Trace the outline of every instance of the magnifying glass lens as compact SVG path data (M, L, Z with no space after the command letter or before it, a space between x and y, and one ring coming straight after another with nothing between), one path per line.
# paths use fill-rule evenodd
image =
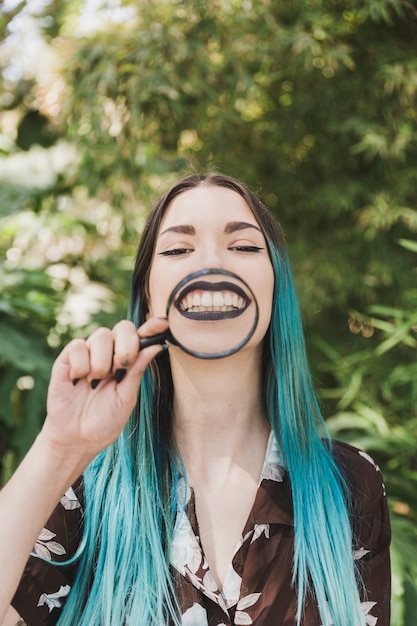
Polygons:
M192 356L204 359L216 359L226 357L240 350L252 337L258 322L258 306L254 293L243 279L231 272L220 269L203 269L187 276L175 287L169 298L166 311L168 319L169 329L165 333L140 339L140 349L150 345L165 343L169 345L178 347Z
M179 346L188 353L201 358L219 358L234 353L247 343L255 330L258 318L258 309L255 296L245 281L233 273L218 269L210 269L196 272L187 277L175 288L170 297L167 310L170 332Z

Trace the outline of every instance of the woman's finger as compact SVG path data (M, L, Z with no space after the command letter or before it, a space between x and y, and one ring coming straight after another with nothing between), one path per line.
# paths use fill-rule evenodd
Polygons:
M140 338L151 337L154 335L160 334L168 329L168 322L167 318L153 317L148 319L145 323L140 326L137 332Z
M112 374L113 357L114 347L114 339L112 331L107 328L98 328L87 340L87 345L89 349L90 357L90 370L88 376L88 380L90 381L100 380L109 376Z
M151 318L137 329L132 322L125 320L118 323L113 330L115 337L115 351L113 363L113 370L115 374L120 376L120 370L125 370L129 368L136 362L138 353L140 346L140 338L146 337L162 333L168 328L168 321L164 318ZM157 349L153 355L160 351Z
M139 347L139 339L135 325L131 322L127 320L121 320L113 329L114 348L113 363L113 372L116 373L121 369L125 370L130 367L136 358Z
M56 361L55 371L59 366L62 374L73 382L88 376L90 371L90 352L87 343L82 339L74 339L66 346Z

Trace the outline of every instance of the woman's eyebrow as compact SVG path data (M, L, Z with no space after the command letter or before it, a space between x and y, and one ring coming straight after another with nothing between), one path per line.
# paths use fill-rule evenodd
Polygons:
M238 231L250 228L254 229L262 233L261 229L257 225L243 221L236 221L234 222L230 222L225 225L224 230L225 234L232 234ZM159 234L161 236L170 232L187 235L196 235L196 230L194 226L189 224L181 224L179 225L174 225L167 228Z
M239 221L235 222L231 222L227 223L223 231L227 234L232 234L238 231L243 230L248 228L252 228L262 233L261 229L256 225L255 224L242 221Z
M160 237L166 233L171 232L180 234L191 235L195 235L196 233L194 226L186 224L181 224L183 225L174 225L170 227L169 227L160 233Z

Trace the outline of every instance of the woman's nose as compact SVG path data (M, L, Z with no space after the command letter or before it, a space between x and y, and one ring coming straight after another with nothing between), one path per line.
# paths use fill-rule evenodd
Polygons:
M219 246L211 244L213 245L207 245L202 251L201 259L202 269L213 268L222 268L224 264L224 253Z

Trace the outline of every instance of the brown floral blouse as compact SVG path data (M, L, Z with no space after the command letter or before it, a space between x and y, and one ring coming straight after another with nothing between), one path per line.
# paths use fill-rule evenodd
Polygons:
M198 522L196 517L194 494L190 488L184 494L185 484L180 482L179 501L187 502L186 509L178 513L172 548L171 565L178 581L178 594L182 609L182 626L225 626L238 625L275 626L296 626L296 593L291 584L294 524L290 487L286 470L282 464L274 436L271 433L257 495L224 582L223 589L219 590L205 558L199 538ZM353 549L353 558L357 560L363 581L362 606L367 626L390 626L390 564L389 559L390 527L385 490L378 468L368 455L346 444L335 442L334 453L338 463L353 486L355 497L354 532L357 542ZM27 563L20 585L13 600L13 605L29 626L43 626L56 624L73 582L76 566L58 567L32 556ZM34 548L35 553L52 561L64 561L74 554L80 539L82 516L82 484L81 480L64 495L39 537ZM310 596L307 600L302 622L302 626L321 626L314 598Z

